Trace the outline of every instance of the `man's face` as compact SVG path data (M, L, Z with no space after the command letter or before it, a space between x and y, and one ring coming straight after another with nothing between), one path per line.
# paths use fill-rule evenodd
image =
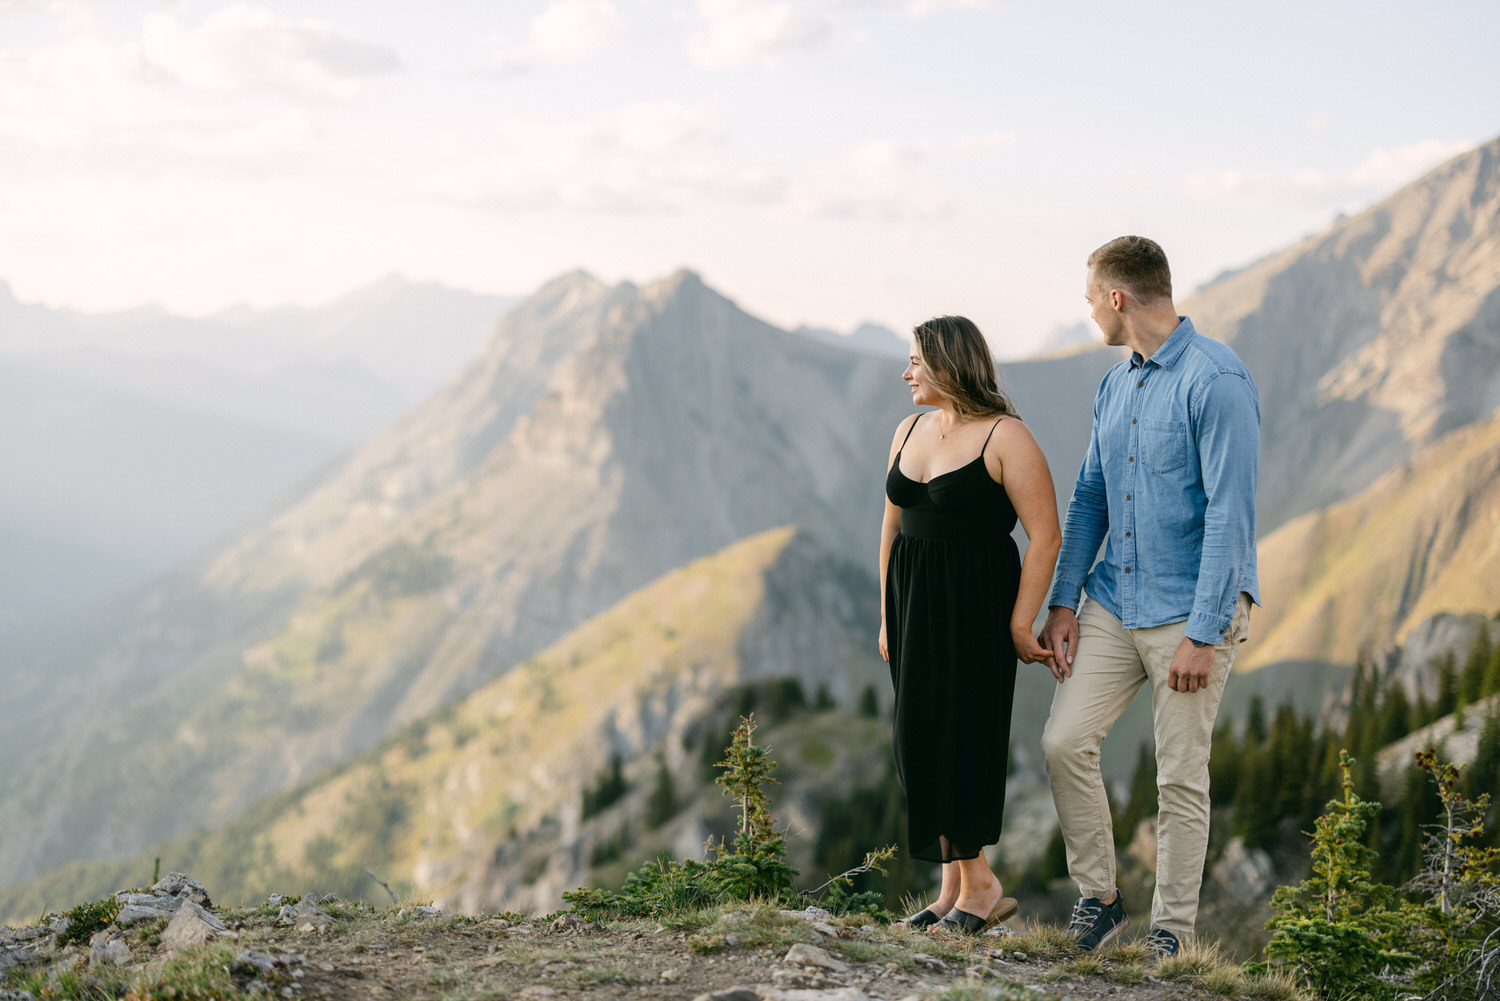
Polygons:
M1110 288L1096 282L1092 269L1086 277L1085 288L1085 297L1091 308L1091 318L1103 335L1105 343L1112 346L1117 346L1123 343L1123 327L1120 315L1112 306Z

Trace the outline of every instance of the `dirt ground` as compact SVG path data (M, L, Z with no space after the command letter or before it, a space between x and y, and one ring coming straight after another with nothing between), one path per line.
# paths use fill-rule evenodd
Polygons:
M288 923L275 907L215 912L227 930L215 940L167 957L159 943L166 919L144 927L101 932L90 945L38 950L25 965L7 973L5 987L33 991L33 997L122 997L143 1001L171 998L268 997L319 999L588 999L594 1001L654 999L734 1001L1001 1001L1060 998L1154 1001L1240 997L1294 999L1296 993L1266 982L1246 980L1233 966L1214 965L1212 954L1151 966L1140 943L1127 944L1096 956L1079 956L1052 926L1029 927L978 938L919 932L861 923L861 919L754 906L709 910L667 923L638 919L594 923L571 914L542 919L443 916L418 907L375 909L363 904L325 902L326 920L318 929ZM100 951L115 939L127 943L128 960L116 945L114 962L99 962Z

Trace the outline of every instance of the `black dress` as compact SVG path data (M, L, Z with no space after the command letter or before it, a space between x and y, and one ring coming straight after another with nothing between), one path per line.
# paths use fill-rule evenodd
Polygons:
M990 477L981 453L968 465L920 483L902 473L900 450L889 471L885 490L890 501L902 509L901 527L889 554L885 594L887 646L895 697L893 743L897 768L908 799L908 853L915 859L943 862L979 857L984 846L998 842L1003 817L1016 656L1009 625L1019 586L1020 564L1017 546L1011 536L1018 517L1005 489Z

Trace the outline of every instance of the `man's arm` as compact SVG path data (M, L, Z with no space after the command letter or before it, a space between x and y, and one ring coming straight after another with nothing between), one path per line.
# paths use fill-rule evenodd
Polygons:
M1193 608L1186 625L1187 638L1214 645L1221 643L1234 617L1244 575L1255 547L1255 505L1260 441L1258 396L1253 383L1246 376L1224 371L1204 386L1198 401L1195 431L1206 500L1203 546Z
M1098 440L1099 416L1099 401L1096 395L1093 426L1089 444L1068 506L1057 563L1047 601L1048 607L1063 607L1076 611L1080 602L1082 589L1108 528L1107 494Z
M1090 441L1068 506L1057 563L1047 601L1050 610L1042 632L1041 643L1051 651L1059 683L1071 675L1070 666L1077 649L1078 629L1076 614L1085 582L1108 528L1107 491L1098 440L1100 402L1105 388L1102 382L1095 401Z

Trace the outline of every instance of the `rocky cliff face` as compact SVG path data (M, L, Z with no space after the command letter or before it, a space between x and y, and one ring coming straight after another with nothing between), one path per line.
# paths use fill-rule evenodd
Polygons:
M1195 294L1184 306L1203 330L1232 345L1249 366L1259 385L1264 419L1260 508L1266 529L1358 492L1447 432L1488 415L1500 402L1500 139L1451 160L1379 204Z

